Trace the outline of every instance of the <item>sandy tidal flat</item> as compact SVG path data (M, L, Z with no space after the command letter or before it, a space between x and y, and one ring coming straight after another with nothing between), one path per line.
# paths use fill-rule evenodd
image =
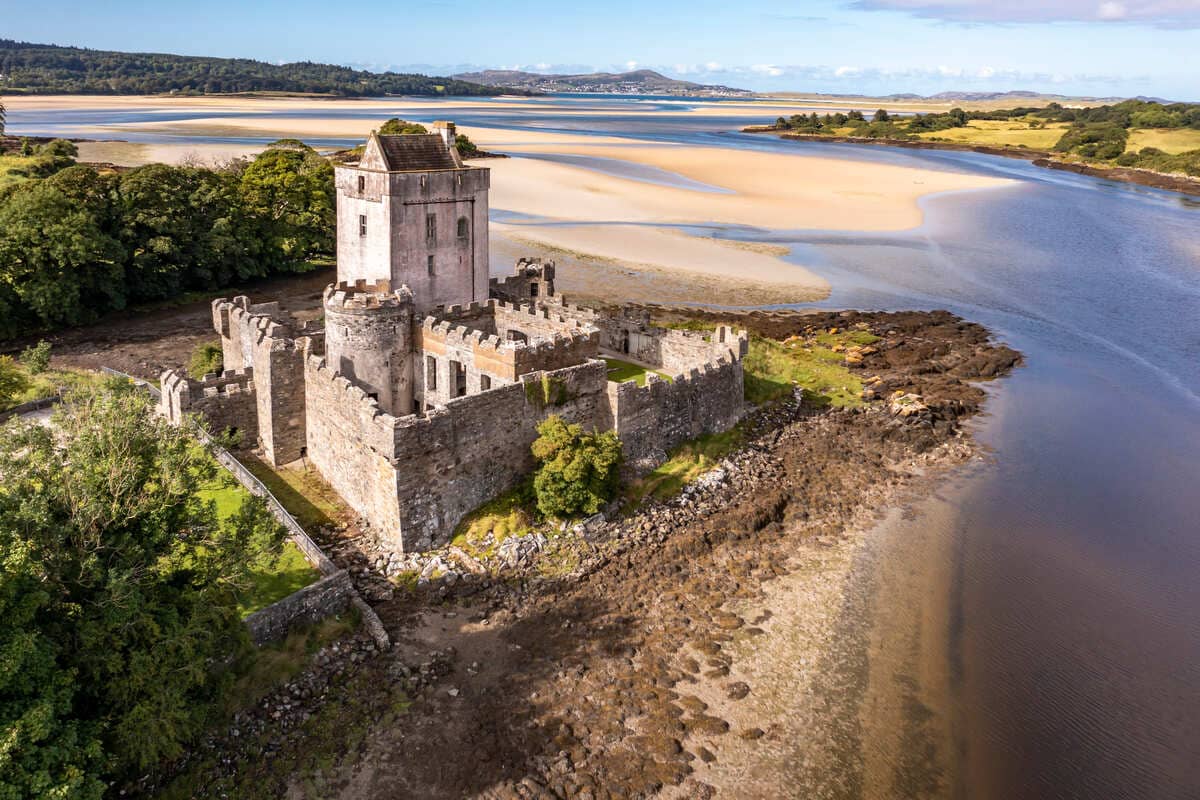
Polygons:
M777 153L534 130L460 126L481 147L514 157L478 162L492 170L491 208L516 214L492 226L501 251L520 247L532 255L566 256L573 269L591 270L590 283L598 287L620 272L672 278L674 300L730 305L801 302L828 296L830 284L806 266L783 260L777 249L750 248L712 237L726 228L736 228L739 238L753 240L755 230L901 230L920 226L923 217L917 201L928 194L1001 186L1009 181L959 173L788 153ZM262 145L204 142L209 137L363 138L389 116L411 112L426 118L443 107L526 111L531 116L589 113L587 107L566 107L554 98L457 99L438 101L409 99L344 101L297 98L32 97L14 99L12 110L68 108L167 109L163 120L95 126L88 135L118 137L122 132L155 133L189 137L190 141L175 143L95 143L82 146L83 159L129 165L163 161L171 163L217 163L261 151ZM713 117L762 112L766 118L779 108L766 103L682 103L680 113ZM169 113L179 106L235 115L172 120ZM618 161L652 171L640 179L601 170ZM321 114L334 105L371 114L355 120ZM568 164L528 156L592 156L606 161ZM274 116L271 111L305 112L296 116ZM593 113L612 117L611 107ZM649 288L640 299L656 299Z

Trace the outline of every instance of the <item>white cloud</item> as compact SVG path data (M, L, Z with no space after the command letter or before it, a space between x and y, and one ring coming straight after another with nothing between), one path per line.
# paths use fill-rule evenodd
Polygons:
M859 68L850 66L839 66L834 71L835 77L851 77L859 75L863 71Z
M976 73L976 76L984 79L991 78L996 74L996 70L992 67L988 66L984 66L979 68Z
M625 66L626 70L631 71L635 71L638 67L638 62L634 60L630 60L625 62Z
M777 66L765 64L757 64L751 66L751 70L756 73L772 77L777 77L783 75L783 70Z
M1029 23L1072 22L1140 23L1166 27L1200 27L1200 0L849 0L849 6L860 9L903 11L922 17L961 22Z

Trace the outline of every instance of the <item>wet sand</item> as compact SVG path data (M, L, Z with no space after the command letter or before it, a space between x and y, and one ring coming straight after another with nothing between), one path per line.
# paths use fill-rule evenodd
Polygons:
M494 224L495 250L568 259L597 282L609 277L625 287L622 297L725 305L805 302L828 297L829 283L806 266L783 260L786 252L745 249L714 240L707 230L734 227L753 238L753 229L889 231L911 229L924 221L918 200L934 193L1003 186L1009 181L945 171L819 157L650 142L621 137L460 126L482 148L521 157L483 161L492 171L491 208L522 216ZM301 98L34 98L17 98L13 109L91 108L144 109L181 106L214 112L212 117L93 126L92 136L118 136L135 132L194 137L279 137L356 139L365 136L388 116L410 112L428 115L440 108L504 109L531 113L612 116L612 109L566 106L535 98L430 100L413 99L342 101ZM83 159L127 165L155 162L215 164L261 151L256 143L190 142L172 143L86 143L80 148ZM681 103L680 113L713 118L779 110L761 103ZM561 163L535 157L548 156L601 158L650 171L651 177L605 173L603 162ZM637 291L623 276L655 276L655 290L668 286L666 295ZM320 113L331 106L378 114L378 118L346 119Z

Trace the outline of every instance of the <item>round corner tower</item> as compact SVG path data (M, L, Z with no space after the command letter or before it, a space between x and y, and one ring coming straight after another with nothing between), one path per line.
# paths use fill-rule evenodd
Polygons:
M377 401L385 412L398 416L413 413L412 352L413 296L406 286L393 291L389 281L382 280L372 284L360 281L329 286L324 293L326 362L331 369L353 381Z

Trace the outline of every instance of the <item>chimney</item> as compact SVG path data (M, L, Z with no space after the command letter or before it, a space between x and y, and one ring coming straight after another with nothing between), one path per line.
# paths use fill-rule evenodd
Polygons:
M448 148L455 147L456 135L456 127L454 123L450 121L433 121L432 126L434 131L441 135Z

